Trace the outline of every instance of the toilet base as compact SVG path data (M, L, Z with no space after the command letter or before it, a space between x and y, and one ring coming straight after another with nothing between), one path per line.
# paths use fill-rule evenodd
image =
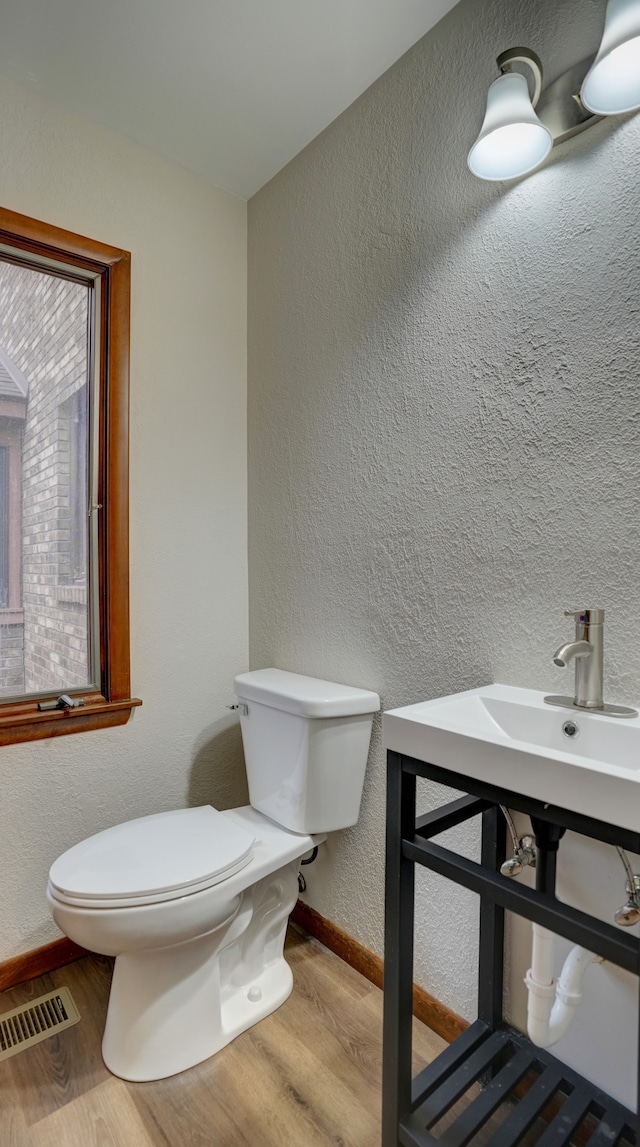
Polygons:
M116 959L102 1048L104 1061L110 1072L133 1083L169 1077L198 1064L222 1049L227 1043L278 1008L290 995L293 984L292 973L282 954L288 918L297 897L297 860L258 882L243 893L237 911L212 932L181 945L122 954Z

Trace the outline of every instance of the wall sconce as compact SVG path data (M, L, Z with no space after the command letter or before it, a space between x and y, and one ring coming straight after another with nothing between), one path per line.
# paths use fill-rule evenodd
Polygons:
M594 113L603 116L628 112L640 108L640 3L636 0L609 0L601 44L582 86L581 96L583 104Z
M496 61L501 74L489 88L486 113L479 135L469 153L467 164L474 175L485 180L496 181L518 178L533 170L542 163L553 146L584 130L604 116L632 111L640 107L640 0L608 0L602 42L596 55L577 64L542 91L542 63L534 51L521 47L510 49L499 56ZM527 78L513 67L522 63L532 72L534 89L531 97Z

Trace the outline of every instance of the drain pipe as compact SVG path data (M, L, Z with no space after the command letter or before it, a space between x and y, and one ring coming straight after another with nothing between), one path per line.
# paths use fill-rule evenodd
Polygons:
M566 1033L582 996L582 983L586 969L590 963L598 959L594 954L579 946L573 947L564 963L557 985L553 976L553 962L554 934L540 925L533 924L532 963L525 977L528 994L528 1034L533 1044L544 1048L552 1046ZM531 820L536 839L537 850L536 867L536 889L549 896L555 896L557 856L560 841L566 829L532 816Z
M582 997L582 983L587 967L592 963L605 963L604 959L579 946L572 948L565 961L557 985L553 979L553 950L554 934L537 924L533 924L532 965L526 974L524 981L528 990L528 1033L532 1043L544 1048L552 1046L566 1033ZM551 829L540 822L533 822L540 849L542 868L538 867L536 885L542 891L553 894L555 887L555 854L558 842ZM627 902L615 913L615 922L622 926L635 926L640 919L640 876L634 873L625 851L617 845L617 850L625 870ZM523 867L519 863L522 842L517 842L515 828L507 811L503 809L508 820L514 841L514 851L518 853L515 869L512 862L507 862L508 871L501 870L507 876Z
M557 985L553 978L553 954L554 934L537 924L533 924L532 965L525 975L525 983L528 990L528 1036L537 1047L549 1048L559 1041L568 1029L582 998L582 983L587 967L594 962L604 963L603 959L579 946L574 946L566 958Z

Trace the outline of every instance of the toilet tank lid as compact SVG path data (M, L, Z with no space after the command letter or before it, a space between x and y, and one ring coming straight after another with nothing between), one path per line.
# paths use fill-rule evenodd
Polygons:
M380 709L380 697L374 692L274 668L268 668L237 675L234 682L234 689L237 697L246 701L254 701L278 709L308 718L329 718L374 713Z

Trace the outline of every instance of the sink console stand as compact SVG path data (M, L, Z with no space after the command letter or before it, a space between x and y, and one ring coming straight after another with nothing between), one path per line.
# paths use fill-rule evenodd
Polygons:
M383 1071L383 1147L466 1147L507 1101L503 1119L492 1136L484 1135L490 1147L515 1147L544 1113L545 1123L537 1147L565 1147L579 1130L578 1141L592 1147L614 1147L622 1140L640 1144L636 1115L505 1023L503 1015L504 914L507 909L639 976L640 972L640 939L559 901L555 894L557 852L560 838L566 829L640 854L640 833L603 822L392 751L387 751L388 776ZM412 1081L411 1050L415 864L423 865L480 895L478 1019ZM506 852L506 826L500 805L531 815L537 836L536 889L518 884L498 873ZM480 814L482 821L481 863L474 862L433 841L440 833ZM416 818L416 781L417 776L468 794ZM436 1125L476 1082L482 1085L445 1131L435 1133Z

